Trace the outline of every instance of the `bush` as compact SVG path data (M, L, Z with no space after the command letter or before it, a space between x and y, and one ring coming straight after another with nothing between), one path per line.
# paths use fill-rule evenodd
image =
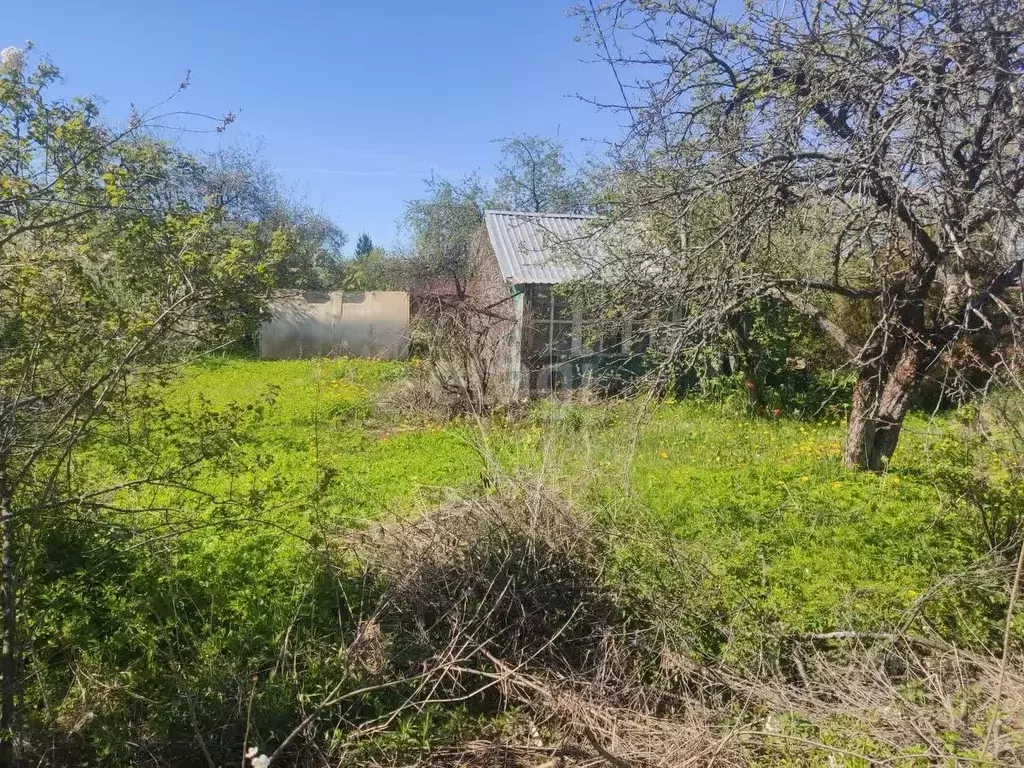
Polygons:
M981 403L962 408L936 445L928 469L930 478L962 509L969 511L969 524L977 530L979 538L996 553L1013 560L1024 538L1024 403L1016 393L1001 392Z
M491 667L490 656L512 665L527 663L568 674L589 671L607 661L608 644L629 643L628 637L647 626L651 617L626 609L629 601L607 583L605 576L612 557L610 536L595 520L576 511L564 499L538 488L518 488L505 479L481 499L459 499L415 520L390 524L359 535L362 566L380 582L384 597L377 618L384 630L394 635L397 655L412 659L434 658L445 650L464 646L475 649L469 661Z

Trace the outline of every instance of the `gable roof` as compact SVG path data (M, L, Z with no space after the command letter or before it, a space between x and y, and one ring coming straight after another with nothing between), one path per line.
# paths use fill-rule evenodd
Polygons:
M504 280L514 284L558 284L585 276L588 270L580 263L567 257L573 245L588 244L589 239L585 224L596 217L583 215L534 213L488 210L484 212L485 226Z

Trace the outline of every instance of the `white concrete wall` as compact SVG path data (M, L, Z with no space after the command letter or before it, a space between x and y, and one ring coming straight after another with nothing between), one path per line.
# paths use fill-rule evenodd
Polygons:
M278 291L270 305L271 320L262 324L260 338L260 357L266 359L290 359L303 357L347 355L357 357L392 359L404 358L408 352L409 330L409 299L407 292L352 292Z

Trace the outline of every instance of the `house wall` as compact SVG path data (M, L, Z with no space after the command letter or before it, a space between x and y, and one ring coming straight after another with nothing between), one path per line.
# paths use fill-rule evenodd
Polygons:
M628 323L618 329L618 348L610 351L602 338L592 345L583 339L587 323L579 311L573 309L555 285L541 284L510 285L502 276L492 244L485 228L481 227L471 245L470 274L466 289L473 306L478 309L480 327L487 329L487 357L482 363L489 373L488 397L496 401L505 402L593 385L596 371L615 359L629 357L622 340L628 335Z
M472 240L470 256L470 273L466 288L466 292L474 307L479 330L486 333L487 359L480 362L488 369L489 385L489 397L500 402L508 402L520 397L522 373L521 345L523 306L522 297L516 287L505 282L485 227L481 226Z
M400 359L407 355L409 336L409 298L406 292L356 292L278 291L270 304L271 319L261 325L260 342L260 356L264 359L290 359L306 357L346 355L356 357L388 359Z

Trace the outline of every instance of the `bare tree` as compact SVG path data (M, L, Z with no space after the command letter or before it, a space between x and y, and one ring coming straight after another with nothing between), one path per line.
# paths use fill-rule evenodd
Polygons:
M924 378L976 354L982 339L1011 366L1021 308L1020 202L1024 184L1024 11L1013 0L807 0L751 4L734 20L721 15L714 0L674 1L621 0L580 12L617 78L632 127L616 153L621 178L615 230L631 233L603 277L618 284L617 300L635 309L669 305L684 310L674 349L685 349L754 300L772 296L808 315L844 353L857 375L845 452L846 465L878 471L893 453L912 398Z

